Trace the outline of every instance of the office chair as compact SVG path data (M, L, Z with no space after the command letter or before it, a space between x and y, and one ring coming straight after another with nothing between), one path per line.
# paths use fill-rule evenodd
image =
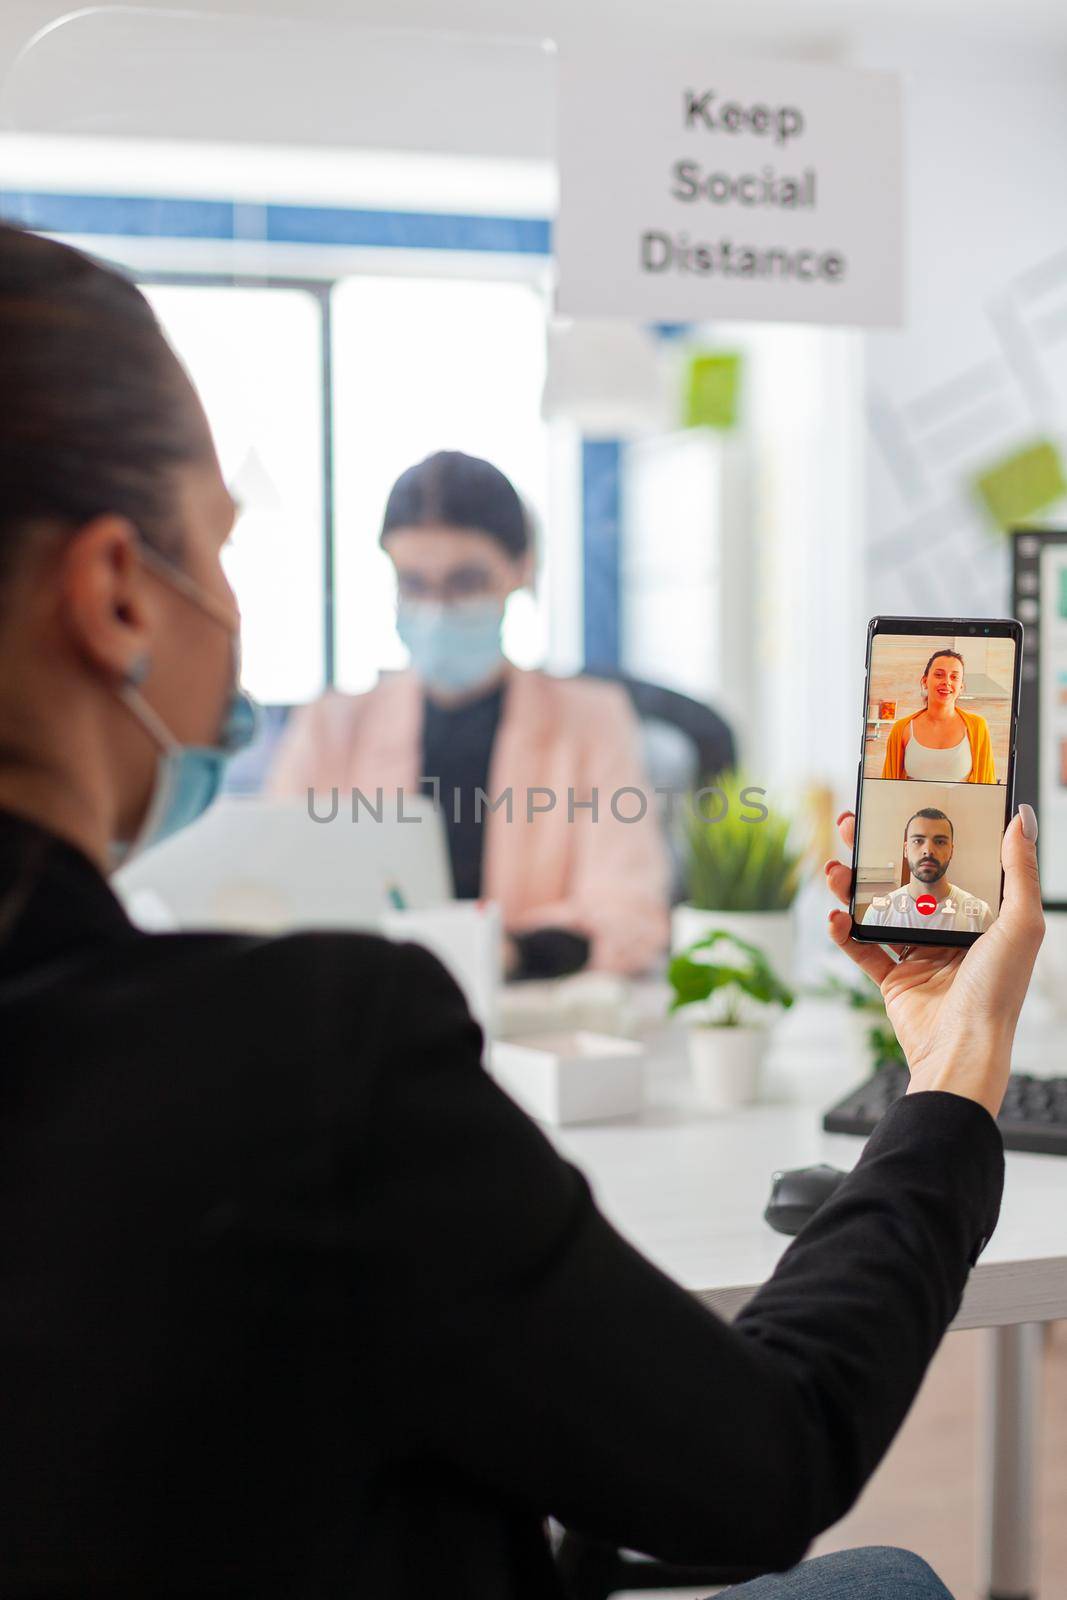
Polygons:
M678 691L613 670L593 670L589 676L618 683L626 690L641 724L666 725L683 735L691 751L690 778L694 785L706 779L712 779L733 767L736 760L735 740L731 729L722 717L708 705Z
M612 1544L565 1531L556 1550L556 1564L567 1600L608 1600L618 1593L677 1588L703 1588L710 1592L762 1576L762 1568L719 1568L668 1565L630 1552L621 1551Z
M675 690L616 672L598 671L588 675L617 683L626 690L640 722L644 763L653 790L669 790L676 796L693 792L735 766L736 748L732 730L722 717L709 706ZM678 821L678 804L672 825L669 797L657 796L660 818L671 858L671 904L686 900L688 848Z

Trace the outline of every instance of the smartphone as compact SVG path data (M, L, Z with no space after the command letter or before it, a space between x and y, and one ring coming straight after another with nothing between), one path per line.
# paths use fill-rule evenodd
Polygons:
M1015 760L1021 675L1022 627L1015 619L963 618L907 618L878 616L869 622L850 910L853 939L863 942L969 946L991 925L999 911L1002 895L1001 842L1014 807Z

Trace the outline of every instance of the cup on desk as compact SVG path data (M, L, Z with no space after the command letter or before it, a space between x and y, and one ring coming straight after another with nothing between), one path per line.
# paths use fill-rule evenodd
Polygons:
M453 901L444 905L416 910L392 907L383 913L380 926L385 937L400 941L408 941L424 946L441 961L462 990L472 1013L489 1039L495 1032L497 997L501 974L501 921L499 907L489 902L473 901Z

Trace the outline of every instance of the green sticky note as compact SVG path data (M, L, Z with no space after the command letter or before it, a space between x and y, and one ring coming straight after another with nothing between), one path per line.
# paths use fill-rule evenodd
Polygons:
M684 422L687 427L709 427L728 430L736 425L741 374L741 355L734 353L709 353L696 354L690 361L687 378Z
M1067 477L1059 448L1052 440L1042 439L998 462L974 479L974 486L997 525L1004 531L1046 509L1067 494Z

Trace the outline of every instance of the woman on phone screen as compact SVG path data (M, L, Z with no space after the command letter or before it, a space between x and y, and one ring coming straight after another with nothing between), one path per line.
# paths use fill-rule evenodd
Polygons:
M964 658L953 648L936 651L930 658L921 677L922 708L895 721L888 737L882 779L993 784L997 783L988 724L982 716L959 709L958 700L964 688Z

